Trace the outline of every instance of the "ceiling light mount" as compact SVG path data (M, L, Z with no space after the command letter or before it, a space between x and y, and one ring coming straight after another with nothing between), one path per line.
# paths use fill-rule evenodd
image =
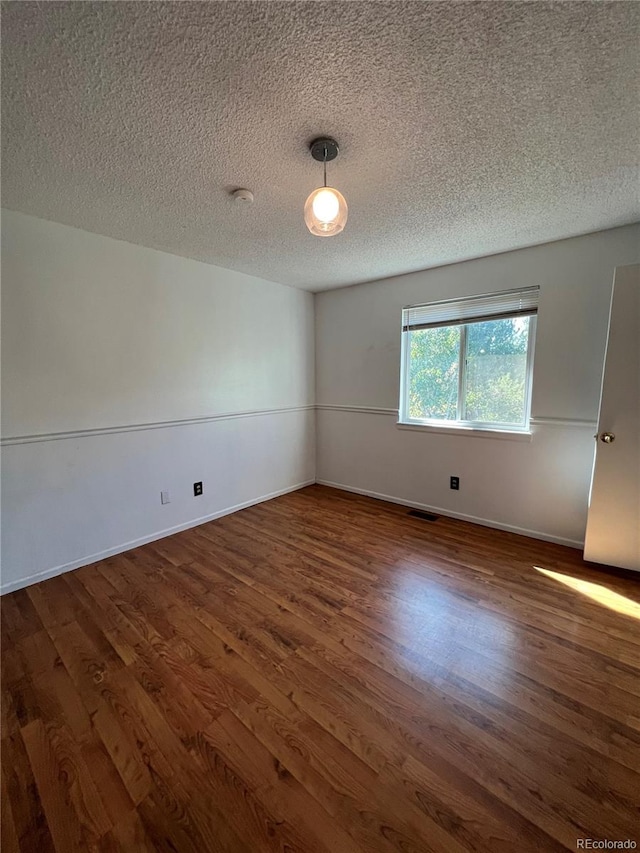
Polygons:
M310 142L309 149L313 159L324 164L324 183L310 194L306 201L304 209L304 218L309 231L316 236L334 236L343 230L347 220L348 208L344 196L336 189L327 185L327 163L337 158L339 151L338 143L332 137L319 137Z
M313 158L317 161L322 162L329 162L337 158L339 151L338 143L333 139L329 137L320 137L313 140L309 145L309 149Z

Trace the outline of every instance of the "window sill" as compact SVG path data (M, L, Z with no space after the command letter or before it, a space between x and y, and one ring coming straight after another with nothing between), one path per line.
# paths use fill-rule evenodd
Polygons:
M481 438L508 440L530 442L533 436L532 431L522 430L514 430L483 428L462 426L423 424L398 421L396 425L398 429L414 431L427 432L449 435L463 435Z

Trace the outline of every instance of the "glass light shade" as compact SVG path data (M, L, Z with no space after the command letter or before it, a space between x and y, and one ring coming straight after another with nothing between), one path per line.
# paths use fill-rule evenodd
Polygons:
M339 191L331 187L320 187L312 192L306 200L304 211L304 217L306 225L311 233L318 236L332 236L339 233L343 230L347 220L348 210L346 200Z

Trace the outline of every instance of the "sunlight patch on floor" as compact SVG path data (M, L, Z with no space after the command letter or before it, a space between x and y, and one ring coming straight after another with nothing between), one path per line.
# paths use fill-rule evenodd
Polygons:
M560 582L596 602L621 614L640 619L640 604L627 597L612 590L603 585L556 572L537 566L533 566L537 571L552 579Z

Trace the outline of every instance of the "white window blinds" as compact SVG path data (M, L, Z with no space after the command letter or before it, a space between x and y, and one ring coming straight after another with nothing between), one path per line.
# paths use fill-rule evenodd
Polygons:
M521 289L437 302L424 305L414 306L403 309L403 331L440 327L497 319L505 316L536 315L539 296L539 287L535 286Z

